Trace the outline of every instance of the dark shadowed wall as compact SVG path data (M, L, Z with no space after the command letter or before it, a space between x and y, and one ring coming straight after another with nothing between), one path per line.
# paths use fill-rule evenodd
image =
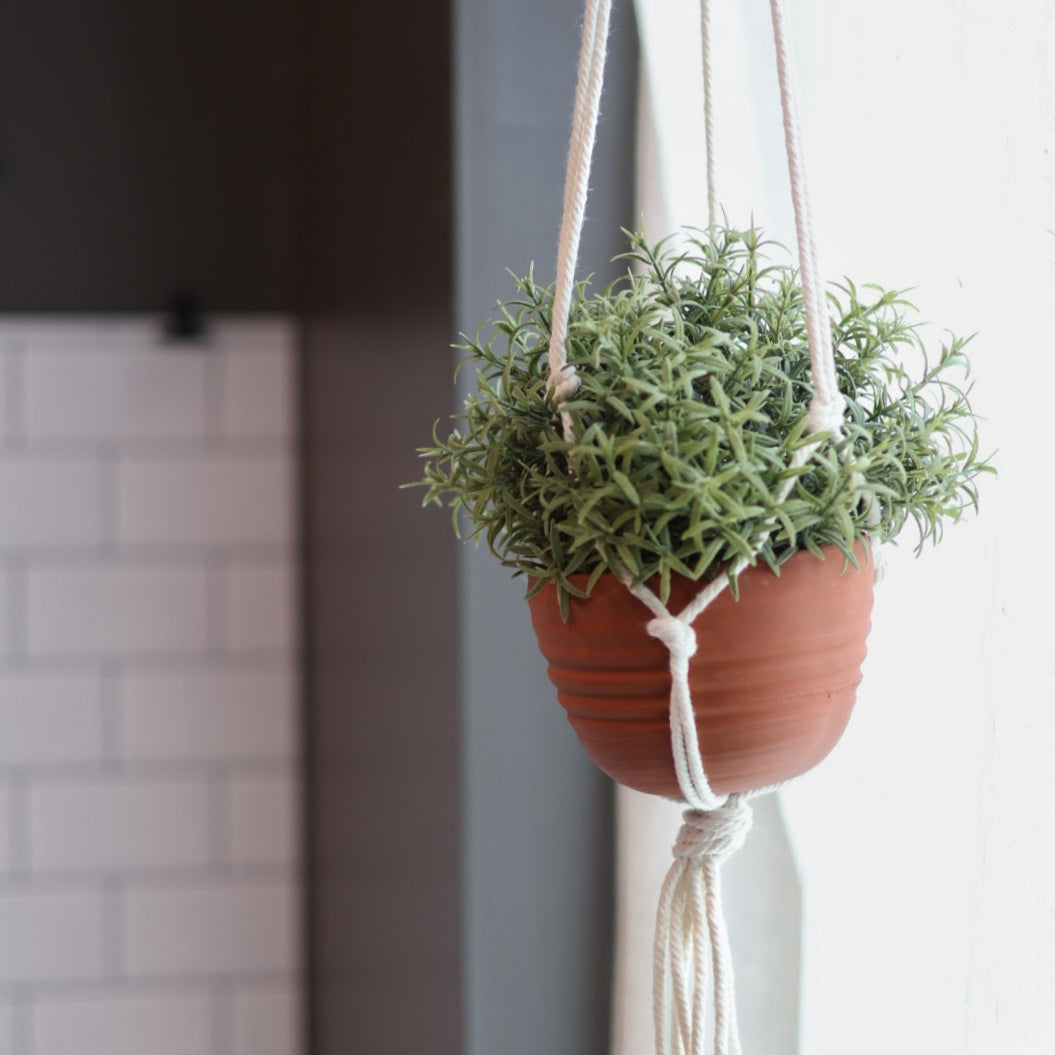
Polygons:
M0 312L123 312L160 310L178 288L189 285L208 308L225 311L284 311L293 308L292 205L295 51L294 0L257 0L250 6L208 0L145 3L140 0L45 0L0 4Z
M427 441L433 420L448 411L452 397L448 347L452 330L450 32L447 5L424 0L392 5L306 0L300 7L302 70L299 114L298 287L303 313L306 583L310 1023L312 1055L401 1055L420 1052L453 1055L462 1051L460 724L457 633L458 587L455 544L447 525L420 512L420 494L398 489L419 472L414 448Z

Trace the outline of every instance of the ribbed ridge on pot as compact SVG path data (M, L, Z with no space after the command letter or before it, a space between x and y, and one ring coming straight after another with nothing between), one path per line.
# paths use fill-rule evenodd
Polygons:
M702 754L712 788L718 792L743 791L787 780L812 768L828 754L846 727L860 680L872 605L872 569L862 547L857 570L832 548L821 561L806 552L796 554L776 576L759 566L741 574L739 601L726 590L694 622L699 649L690 666L690 681ZM673 767L668 719L670 680L667 649L647 633L648 610L612 576L603 576L587 601L573 599L570 621L562 622L554 589L549 586L530 600L532 621L557 694L581 742L598 766L616 780L638 790L680 799ZM673 584L669 610L676 614L690 601L699 585L682 579Z

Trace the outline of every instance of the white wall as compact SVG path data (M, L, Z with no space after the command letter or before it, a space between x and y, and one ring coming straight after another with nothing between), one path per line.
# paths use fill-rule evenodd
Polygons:
M1051 895L1055 861L1055 654L1051 626L1055 571L1043 545L1055 505L1047 486L1053 377L1055 244L1055 117L1051 44L1055 37L1055 7L1047 0L996 6L972 0L939 3L805 0L793 5L816 232L828 273L910 290L924 317L960 333L978 332L969 349L984 452L994 451L1000 478L981 481L981 514L949 530L940 548L911 560L911 541L888 553L886 579L877 591L869 654L854 716L840 746L817 770L781 793L804 895L802 957L803 998L799 1049L807 1055L878 1055L901 1050L969 1055L1048 1053L1055 1035L1055 920ZM714 5L719 196L735 223L754 213L777 238L792 244L766 5ZM670 162L683 188L694 178L683 129L699 110L683 89L657 115L672 128ZM662 72L699 77L673 48L694 36L676 32L663 48ZM670 5L695 18L694 0L670 0ZM740 947L734 917L731 926L735 959Z
M299 882L293 331L282 319L221 321L206 347L159 347L155 325L139 319L33 320L0 320L0 1055L293 1055L300 1050Z

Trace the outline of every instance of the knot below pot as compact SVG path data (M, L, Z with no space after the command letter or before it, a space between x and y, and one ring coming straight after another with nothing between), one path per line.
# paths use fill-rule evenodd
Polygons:
M674 858L708 858L715 861L723 860L738 850L743 844L752 824L752 811L743 796L736 794L730 795L722 806L714 810L686 810L683 815L683 823L673 850Z

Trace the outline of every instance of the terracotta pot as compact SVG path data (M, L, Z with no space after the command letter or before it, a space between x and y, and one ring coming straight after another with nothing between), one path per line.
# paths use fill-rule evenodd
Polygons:
M788 561L777 578L765 567L748 568L740 577L740 600L725 590L694 622L699 647L690 664L690 683L705 771L715 792L747 791L789 779L811 769L831 751L847 725L861 675L873 597L873 569L862 545L856 570L832 547L822 561L803 550ZM669 655L664 645L647 633L648 609L610 574L599 580L589 600L572 599L570 621L562 623L554 587L547 587L530 599L532 622L558 696L581 742L600 768L618 782L641 791L681 799L674 771L669 728ZM686 579L673 582L669 610L676 615L700 587Z

